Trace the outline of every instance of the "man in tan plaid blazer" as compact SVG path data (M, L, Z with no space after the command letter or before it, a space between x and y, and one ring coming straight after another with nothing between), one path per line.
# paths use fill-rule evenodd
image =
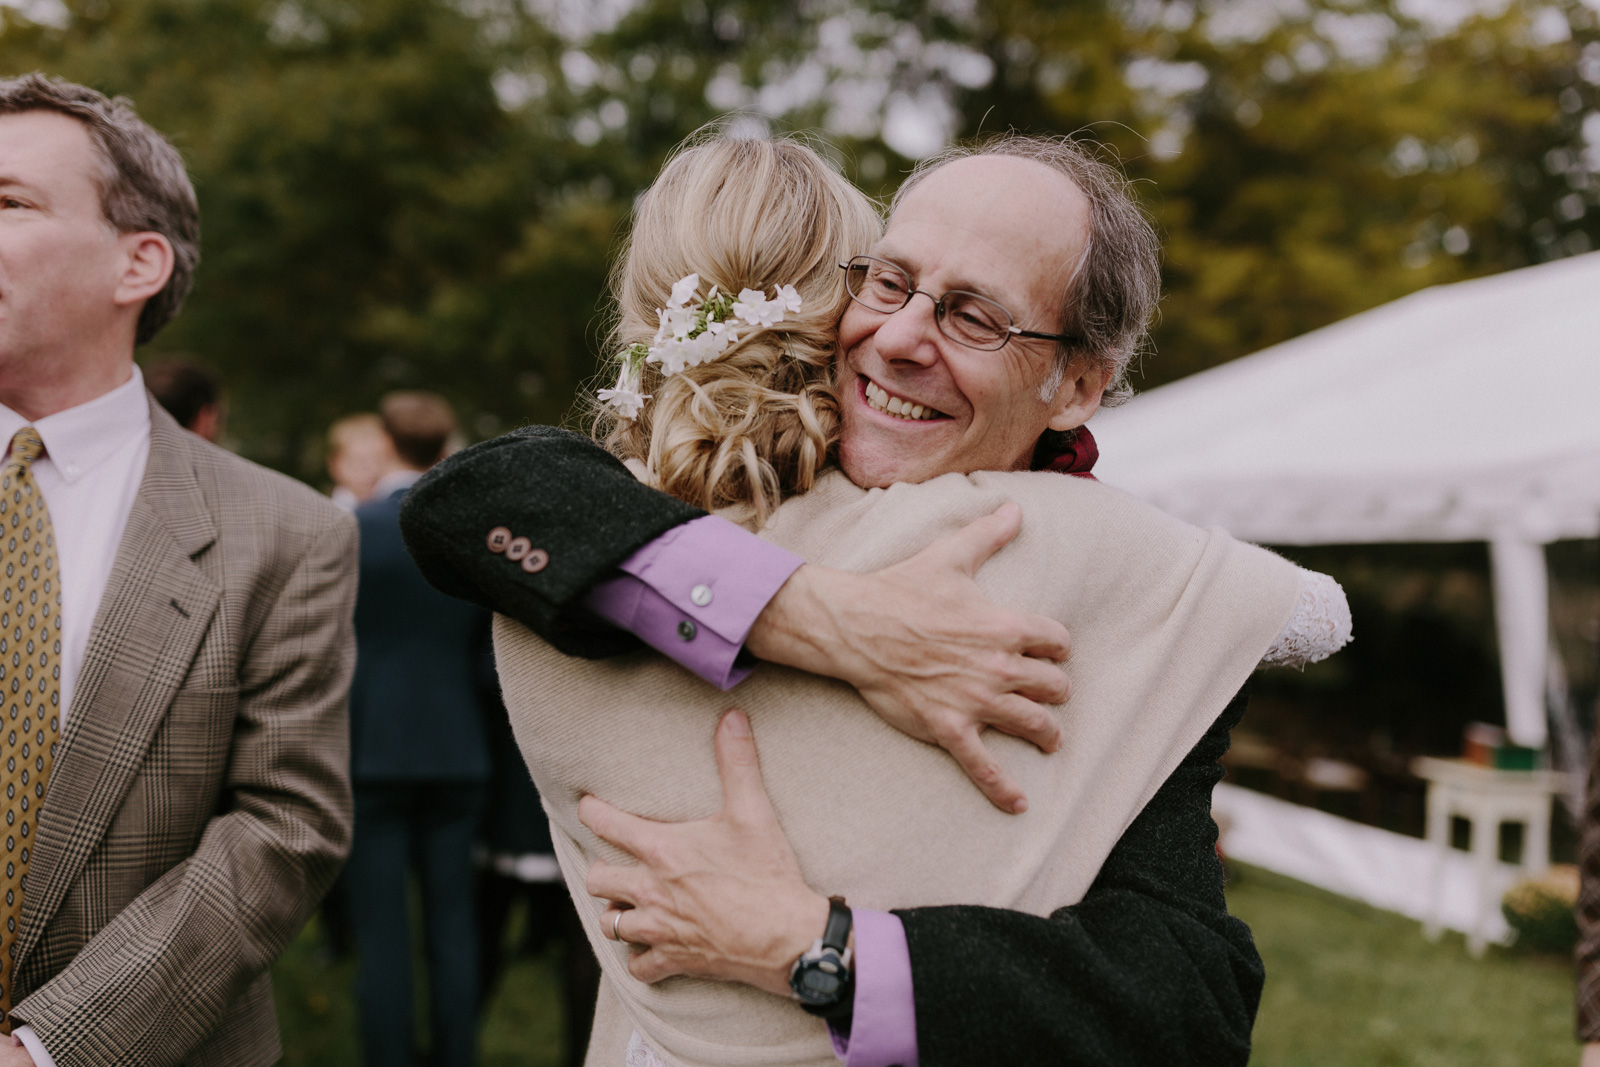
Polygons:
M15 706L19 677L39 727L0 724L0 897L0 1064L270 1064L280 1057L268 968L323 896L347 850L350 832L346 695L354 659L355 523L308 488L225 453L180 429L147 395L132 353L170 318L186 294L198 252L198 209L178 154L123 103L63 82L30 76L0 82L0 447L5 449L0 510L27 507L34 557L0 529L0 676L0 707ZM24 599L42 613L40 628L23 635Z

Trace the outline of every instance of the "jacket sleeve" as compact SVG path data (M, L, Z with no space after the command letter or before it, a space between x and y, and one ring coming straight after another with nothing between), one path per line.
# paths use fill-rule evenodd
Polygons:
M557 428L532 426L472 447L441 461L408 492L400 516L406 546L430 583L442 591L519 620L563 652L592 658L642 647L637 639L593 617L580 606L585 593L631 554L666 531L707 513L639 483L622 463L588 438ZM492 551L487 538L497 528L526 539L549 559L541 569L530 569L504 551Z
M193 853L153 881L90 939L68 965L22 1001L12 1016L30 1025L59 1067L153 1067L181 1063L296 936L330 887L349 848L352 822L346 701L355 655L352 618L356 589L356 523L330 508L251 636L239 669L238 697L219 809L206 823Z
M962 906L897 911L905 925L912 966L921 1067L977 1063L1106 1065L1243 1064L1249 1059L1250 1036L1263 985L1263 967L1247 926L1227 913L1210 804L1212 789L1223 773L1217 761L1228 747L1228 732L1242 715L1246 697L1242 692L1128 828L1082 901L1044 918L1017 912Z

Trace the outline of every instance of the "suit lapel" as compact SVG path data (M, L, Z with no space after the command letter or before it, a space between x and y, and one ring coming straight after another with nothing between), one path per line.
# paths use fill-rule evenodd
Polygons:
M18 949L19 961L29 952L118 810L155 732L186 675L219 602L222 590L193 560L213 544L217 533L195 470L193 446L169 416L152 402L150 455L91 633L47 793L29 871Z

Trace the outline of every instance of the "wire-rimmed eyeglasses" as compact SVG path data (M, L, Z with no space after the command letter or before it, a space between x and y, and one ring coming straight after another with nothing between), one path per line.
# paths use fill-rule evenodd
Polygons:
M1014 336L1073 343L1082 340L1076 335L1025 330L1015 326L1013 316L1001 305L986 297L965 290L951 290L939 296L914 288L908 273L896 264L870 256L860 255L838 266L844 270L848 295L857 303L879 313L890 314L903 309L918 292L934 301L935 321L940 332L949 339L965 346L981 350L999 350Z

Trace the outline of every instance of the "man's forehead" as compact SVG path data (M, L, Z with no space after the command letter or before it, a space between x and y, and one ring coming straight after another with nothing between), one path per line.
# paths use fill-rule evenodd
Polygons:
M1088 199L1067 176L1045 164L1024 158L1001 156L975 156L955 160L934 170L908 191L889 220L884 237L877 247L879 254L919 271L938 260L945 285L984 291L980 281L1002 266L1055 264L1070 272L1087 240L1089 212Z
M45 185L44 191L75 179L92 184L97 161L94 147L86 127L77 119L51 110L37 109L0 115L0 175L11 184Z

